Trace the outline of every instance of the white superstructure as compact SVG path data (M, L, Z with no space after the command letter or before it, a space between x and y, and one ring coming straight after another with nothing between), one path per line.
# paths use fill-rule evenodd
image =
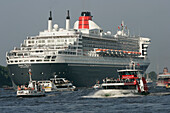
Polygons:
M48 30L44 30L43 32L40 32L38 36L33 36L29 37L21 44L20 48L15 47L15 48L6 54L7 60L7 64L13 64L34 63L49 63L58 62L57 57L58 56L62 55L67 56L77 56L96 57L100 57L99 53L103 52L102 54L108 53L109 55L116 56L128 56L145 58L147 55L147 50L149 43L150 45L150 40L149 38L139 37L129 37L129 34L126 33L124 27L124 22L122 22L122 30L119 30L116 35L112 35L110 31L106 32L102 32L104 31L96 24L92 21L91 17L90 12L83 12L84 16L82 15L79 19L79 21L76 21L74 25L74 29L70 29L70 20L69 13L68 11L68 15L66 19L66 29L62 28L58 28L58 26L56 23L52 28L52 15L50 11L50 16L48 22ZM120 41L122 40L122 42L118 44L127 45L129 44L129 46L123 47L123 46L118 49L113 47L117 45L115 45L107 43L109 41L115 43ZM130 47L132 42L125 42L126 40L135 41L133 42L137 44L131 47L137 47L131 50ZM86 37L92 41L90 43L85 40L83 43L83 37ZM82 22L84 20L80 20L80 18L87 19L87 21ZM84 23L84 26L79 24L81 24L80 22ZM88 21L88 26L87 28L86 24ZM101 44L103 46L101 46L97 44ZM103 41L107 41L107 42L103 42Z

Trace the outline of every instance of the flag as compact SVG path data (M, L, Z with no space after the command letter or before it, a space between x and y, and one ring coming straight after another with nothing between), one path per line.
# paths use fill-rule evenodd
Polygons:
M118 28L119 29L120 29L119 25Z

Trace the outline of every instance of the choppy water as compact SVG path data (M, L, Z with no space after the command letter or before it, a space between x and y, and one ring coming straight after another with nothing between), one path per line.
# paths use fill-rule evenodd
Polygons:
M170 113L170 93L168 90L164 89L156 89L152 88L151 90L151 94L147 96L127 97L121 97L110 98L106 97L100 98L84 98L84 96L88 96L94 92L96 92L94 90L90 89L79 89L78 91L70 92L59 92L47 93L47 96L43 97L25 98L20 98L16 97L16 93L13 91L0 89L0 113L12 113L23 112L28 113L35 112L44 113L42 112L53 113L53 112L60 113L66 112L81 113L132 113L130 112L137 113L162 113L162 112L166 113Z

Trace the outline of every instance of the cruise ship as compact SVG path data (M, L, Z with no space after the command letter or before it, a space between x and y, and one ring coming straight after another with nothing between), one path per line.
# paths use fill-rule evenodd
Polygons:
M116 34L112 34L110 31L104 32L102 28L97 25L92 19L91 12L86 11L82 12L80 17L74 24L73 28L70 27L70 16L68 11L66 15L66 24L65 28L61 28L56 24L52 24L52 13L50 10L50 15L48 21L48 27L46 30L39 32L39 35L35 36L31 36L27 37L19 47L15 47L10 51L6 53L6 59L7 65L9 69L10 76L14 83L17 85L28 83L29 79L28 70L31 69L33 74L32 79L37 80L47 80L51 78L55 75L65 78L71 81L75 86L80 87L89 87L93 85L98 81L102 81L103 78L108 77L117 77L117 69L121 69L127 67L131 61L136 62L132 65L134 65L139 69L145 72L150 63L150 62L147 56L147 51L148 47L151 42L149 38L138 36L131 36L126 26L123 21L118 28Z

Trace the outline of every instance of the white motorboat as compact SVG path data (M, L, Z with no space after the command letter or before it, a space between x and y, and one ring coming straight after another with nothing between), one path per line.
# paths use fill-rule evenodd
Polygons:
M45 91L45 92L58 91L73 91L77 88L74 86L73 85L70 81L65 79L66 78L58 78L56 74L53 79L52 77L50 80L42 80L37 82L42 85L44 87Z
M17 93L17 97L34 97L45 96L45 91L42 86L43 85L38 84L37 82L32 80L31 76L32 74L31 73L31 69L29 69L29 74L30 80L28 85L24 85L18 86Z
M55 75L53 79L52 77L50 80L53 84L53 89L51 90L58 91L75 91L76 89L75 85L74 87L73 85L70 81L65 79L66 78L57 78L57 75Z

